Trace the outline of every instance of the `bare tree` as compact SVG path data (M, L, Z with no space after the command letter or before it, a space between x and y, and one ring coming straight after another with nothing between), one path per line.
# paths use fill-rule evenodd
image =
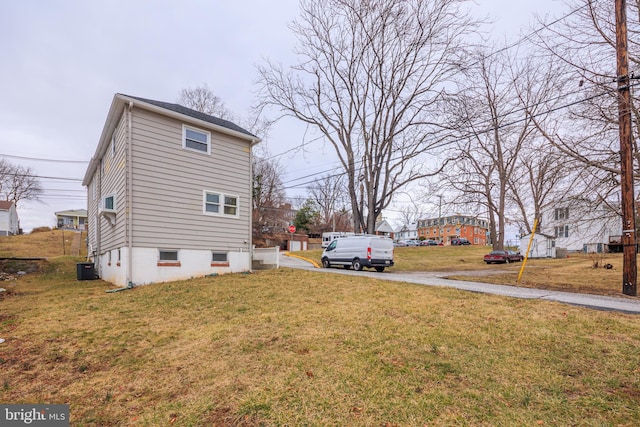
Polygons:
M0 195L4 200L11 201L17 206L21 200L37 200L43 192L39 181L30 168L12 164L4 160L0 160Z
M322 225L323 231L347 231L336 228L337 212L342 211L345 206L345 202L344 197L346 193L346 188L343 174L334 174L332 175L325 175L310 186L309 191L312 200L314 201L318 208Z
M225 106L222 100L217 96L213 92L206 83L204 84L193 88L189 87L181 90L179 97L177 101L179 104L200 112L223 119L232 120L232 114Z
M536 130L531 117L539 112L545 104L541 100L551 92L533 83L537 81L548 81L552 72L534 66L527 58L519 63L503 51L490 56L480 51L476 55L475 67L467 69L469 79L463 83L469 85L460 95L456 112L459 119L456 128L462 132L454 149L460 157L446 177L451 186L461 194L460 201L480 204L485 208L489 223L489 229L494 249L503 249L507 221L507 213L515 191L515 200L522 202L522 215L526 214L525 198L521 193L527 189L516 185L517 172L522 163L521 159L527 144L533 144ZM545 177L539 177L543 182Z
M285 230L287 225L287 220L284 215L284 211L286 207L285 193L281 178L284 172L282 167L276 160L268 158L268 155L254 156L252 161L253 163L253 235L260 238L264 233L281 232Z
M469 17L463 0L330 0L323 2L301 0L301 18L291 26L298 37L300 62L287 71L271 63L259 67L260 81L260 108L275 107L282 116L292 116L317 129L332 144L345 172L355 230L374 232L376 220L384 208L388 207L395 192L412 182L437 173L443 168L435 159L436 150L442 147L443 141L438 131L441 120L439 110L446 97L445 86L457 69L465 49L463 36L475 29L475 23Z
M564 155L576 160L591 171L582 173L589 176L590 188L595 194L592 199L602 201L619 189L620 162L618 124L618 102L616 86L616 58L615 9L611 2L600 2L592 0L567 0L572 12L558 25L547 27L545 32L538 33L537 44L544 48L552 61L566 64L564 98L567 108L553 121L537 123L547 142L556 146ZM627 2L629 53L630 68L637 71L640 67L640 0ZM640 156L637 145L637 140L640 133L640 103L637 96L632 96L632 108L634 132L635 178L640 179ZM632 86L638 86L632 79Z

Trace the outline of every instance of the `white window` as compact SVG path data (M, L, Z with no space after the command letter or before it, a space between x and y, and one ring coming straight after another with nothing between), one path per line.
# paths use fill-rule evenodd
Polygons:
M116 196L114 195L110 195L103 198L102 207L102 211L109 212L115 212L116 210Z
M569 209L567 208L556 208L554 211L554 219L557 220L561 220L568 219L569 217Z
M203 213L211 215L219 215L237 217L239 216L238 205L239 200L238 196L206 191L203 192Z
M190 127L183 125L183 148L197 151L205 153L210 154L210 141L211 137L209 132Z
M560 226L554 227L555 235L555 237L569 237L569 226L567 225L563 225L565 226Z
M164 261L173 262L178 261L178 250L168 249L160 249L159 252L159 261Z
M212 251L212 258L211 263L214 264L223 264L227 265L229 261L228 260L228 253L226 252Z

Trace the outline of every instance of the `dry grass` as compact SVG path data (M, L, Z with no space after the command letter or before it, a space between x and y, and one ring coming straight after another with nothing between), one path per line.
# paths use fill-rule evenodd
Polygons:
M27 234L29 235L5 236L0 236L0 257L39 257L46 258L64 255L73 255L86 256L87 251L86 242L87 235L84 231L80 233L74 231L53 230ZM72 253L72 245L74 238L79 239L79 253Z
M383 425L412 426L612 425L631 426L640 423L640 317L592 310L541 301L518 300L452 290L286 269L255 274L239 274L141 287L118 293L104 293L113 286L101 281L75 281L73 257L53 259L46 274L28 276L4 286L10 291L0 299L0 336L8 341L0 345L1 402L70 403L72 425L133 426Z
M528 259L519 284L517 279L522 263L486 265L483 261L483 255L490 251L489 247L467 246L447 246L445 247L403 247L394 249L396 265L389 271L425 271L442 272L445 277L461 280L469 280L495 284L516 285L526 287L603 295L622 296L622 254L571 254L567 259ZM296 252L320 262L321 250ZM606 264L611 264L611 269L601 268ZM598 267L594 268L596 262Z

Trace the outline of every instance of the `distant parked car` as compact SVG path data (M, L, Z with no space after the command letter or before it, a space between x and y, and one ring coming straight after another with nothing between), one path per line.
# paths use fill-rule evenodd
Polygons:
M451 240L451 245L471 245L470 241L468 239L464 238L455 238Z
M393 244L394 246L399 247L403 247L407 246L406 242L404 241L395 241Z
M427 239L420 242L420 246L437 246L438 244L439 243L434 240Z
M409 239L407 240L399 241L397 246L420 246L420 241L415 239Z
M519 253L509 250L495 250L484 256L484 262L488 264L495 263L502 263L519 262L523 260L523 256Z

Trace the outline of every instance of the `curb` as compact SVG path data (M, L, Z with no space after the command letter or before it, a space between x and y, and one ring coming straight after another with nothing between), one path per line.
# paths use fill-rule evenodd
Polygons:
M317 262L311 259L307 258L297 255L292 254L287 252L283 254L286 256L297 258L305 261L310 263L316 268L320 268L320 267Z

